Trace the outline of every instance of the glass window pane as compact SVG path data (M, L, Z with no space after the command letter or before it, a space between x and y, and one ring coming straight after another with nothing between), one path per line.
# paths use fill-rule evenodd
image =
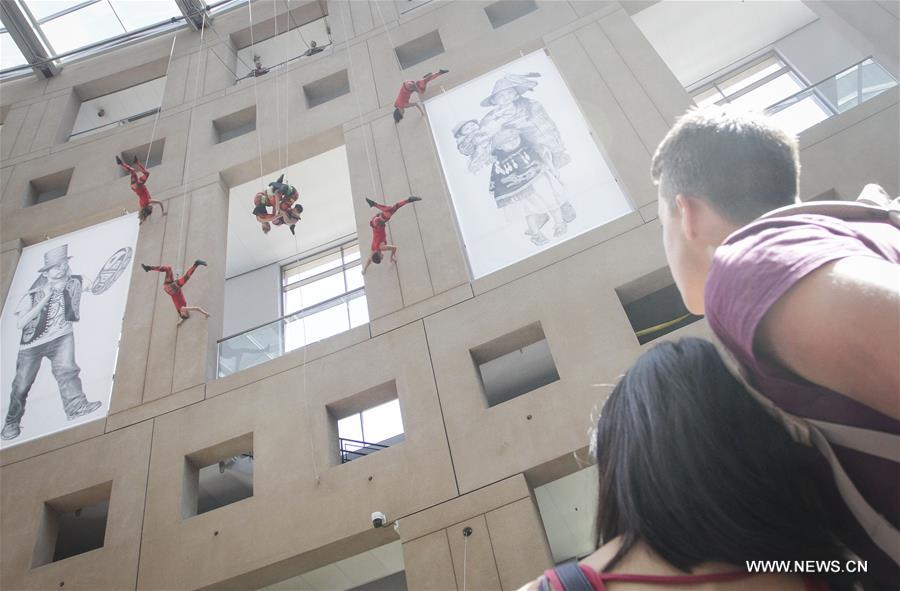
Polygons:
M361 272L361 265L356 265L350 268L345 271L347 286L347 291L351 291L364 286L364 279Z
M339 420L338 423L338 434L340 438L351 439L358 441L362 441L363 434L362 433L360 413L359 415L358 413Z
M829 118L829 112L818 100L815 96L810 96L770 116L770 119L790 133L796 135L823 120Z
M83 3L86 0L26 0L26 4L35 19L39 20L57 13L61 11Z
M80 48L95 42L104 40L121 34L125 32L109 4L104 1L86 7L47 22L41 25L42 30L56 53L59 54Z
M362 413L363 429L367 443L379 443L396 436L404 433L400 409L399 400L395 399L387 403L368 409Z
M340 252L338 251L316 259L284 270L284 285L289 285L296 282L316 275L321 273L341 266L341 259Z
M783 63L773 56L756 65L744 70L736 75L733 76L718 85L726 96L730 95L775 72L784 67Z
M732 104L741 108L753 111L761 111L783 99L800 91L804 88L795 78L792 74L786 73L730 102Z
M704 106L713 104L724 98L723 96L716 87L713 87L694 96L695 103L699 106Z
M341 273L337 273L328 277L316 281L293 290L302 292L302 306L306 308L345 293L344 279Z
M181 18L182 14L174 0L109 0L118 16L128 31L132 31L150 25L169 20L172 16Z
M342 304L309 316L302 320L306 325L306 343L312 343L345 331L349 329L349 324L346 304Z
M353 299L348 304L350 312L350 322L351 328L367 323L369 321L367 303L365 295Z
M360 252L358 243L344 249L344 263L345 265L360 259Z
M0 35L0 69L6 69L25 64L26 60L11 37L7 32Z

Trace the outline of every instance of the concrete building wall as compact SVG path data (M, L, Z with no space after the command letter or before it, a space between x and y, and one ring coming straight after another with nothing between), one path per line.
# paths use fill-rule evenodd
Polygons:
M407 11L406 2L327 2L335 45L311 59L296 61L283 78L292 107L288 136L291 156L301 160L333 145L338 132L347 148L358 232L369 234L365 195L421 194L413 214L391 221L391 237L403 247L402 265L379 268L365 276L370 323L219 380L213 378L216 339L251 320L222 317L234 299L226 294L224 265L228 188L278 169L279 138L273 77L238 86L211 52L227 58L249 25L244 7L218 16L201 49L197 32L178 31L156 136L166 140L162 163L151 170L150 188L170 212L141 225L136 261L187 266L197 257L210 263L191 280L192 303L211 311L209 322L196 316L180 326L158 277L134 267L109 417L0 451L4 586L17 589L76 588L104 589L259 588L398 539L402 542L409 589L459 589L465 576L469 588L514 589L553 563L526 474L548 478L559 459L585 447L590 418L613 380L642 352L615 289L666 266L656 218L656 191L647 174L652 153L676 117L692 102L619 2L536 2L537 10L493 30L479 1L430 2ZM630 214L475 281L470 279L449 196L425 121L411 111L399 127L389 116L399 81L440 66L451 70L439 86L448 89L540 47L554 60L636 209ZM67 66L50 81L31 77L4 84L0 220L0 294L4 298L22 247L135 210L134 197L114 166L113 155L149 141L152 119L65 143L80 98L153 70L171 49L171 34ZM896 176L898 95L896 89L801 133L804 198L833 189L848 199L865 183L877 179L893 194L900 192ZM548 342L560 379L496 407L488 407L470 350L538 321ZM43 501L112 480L107 542L102 549L32 569ZM184 517L186 456L223 452L222 444L251 434L254 454L253 496L209 513ZM405 442L357 461L339 464L334 410L364 401L387 384L396 389L405 428ZM391 48L434 30L439 30L445 52L401 72ZM25 208L28 182L40 175L75 167L66 196ZM307 107L302 86L347 69L351 92L319 106ZM218 144L212 121L255 105L258 130ZM869 40L889 55L888 37L871 18L846 21L856 31L878 28ZM399 528L371 529L370 514L377 509L400 521ZM669 335L709 334L702 321Z

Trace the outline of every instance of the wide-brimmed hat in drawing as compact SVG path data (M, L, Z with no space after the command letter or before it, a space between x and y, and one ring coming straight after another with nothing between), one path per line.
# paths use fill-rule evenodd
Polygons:
M478 121L474 119L470 119L461 122L454 126L452 130L453 137L457 137L459 133L463 127L470 123L475 123L477 126Z
M493 105L493 97L500 92L510 89L515 89L520 96L529 90L533 89L536 84L527 84L517 83L507 78L502 78L495 83L491 95L480 102L481 106L485 107L489 107Z
M39 269L39 273L45 271L61 263L66 262L73 257L67 255L68 244L64 244L44 253L44 266Z

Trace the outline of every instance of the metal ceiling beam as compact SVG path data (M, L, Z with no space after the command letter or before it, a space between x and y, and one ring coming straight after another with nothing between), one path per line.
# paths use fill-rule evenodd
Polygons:
M174 0L180 10L188 23L195 31L200 31L202 26L203 19L203 15L207 10L207 6L203 0Z
M37 36L28 19L23 13L16 2L5 2L0 2L0 20L23 55L36 74L44 78L50 78L60 73L60 68L54 61L53 57L46 50Z

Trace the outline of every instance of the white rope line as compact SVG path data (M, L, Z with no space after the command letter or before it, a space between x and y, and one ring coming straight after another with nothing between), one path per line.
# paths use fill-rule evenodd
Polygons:
M363 136L363 141L367 159L373 195L374 198L380 192L376 184L371 156L369 152L368 139L365 126L363 122L363 115L360 101L359 100L359 92L354 92L351 87L351 92L354 96L358 112L359 124L361 132ZM354 69L352 57L352 51L350 45L344 10L340 11L345 40L350 72L350 79L354 81ZM350 10L350 0L347 0L347 9Z
M402 72L403 69L399 61L399 59L396 53L396 47L391 36L384 16L382 11L380 7L380 2L377 0L371 3L376 6L382 21L383 27L389 41L391 49L391 53L398 68L398 70Z
M259 123L260 119L257 83L258 75L253 76L255 106L256 108L255 118L256 122L256 131L259 160L259 166L260 180L263 184L264 190L266 186L263 177L263 169L261 143L261 133ZM249 0L247 4L249 13L250 25L251 49L251 53L255 54L255 45L253 31L253 25L252 8L253 0Z
M464 551L463 574L463 585L462 590L465 591L467 590L467 550L468 540L469 536L464 536Z
M167 86L169 70L175 46L177 35L173 35L173 39L166 68L165 78L160 100L160 104L155 117L152 129L150 141L147 152L147 156L144 162L149 167L149 160L154 141L158 123L162 109L162 102L165 98L165 91Z
M203 41L205 32L206 16L204 12L200 34L199 47L197 55L197 65L194 98L190 113L188 125L188 134L186 146L185 168L183 176L182 209L179 233L180 234L178 256L175 262L184 268L184 264L183 260L185 245L187 238L187 230L185 222L187 199L187 186L190 179L191 145L192 135L193 117L199 94L199 82L202 77L201 73Z
M276 135L275 133L277 154L276 168L281 168L282 164L282 150L280 138L280 133L277 128L280 124L280 112L281 98L279 90L279 66L272 66L275 90L276 116ZM278 39L278 13L277 0L272 0L273 16L274 27L275 33L272 39L273 49L277 49ZM276 203L275 212L278 213L278 205Z

